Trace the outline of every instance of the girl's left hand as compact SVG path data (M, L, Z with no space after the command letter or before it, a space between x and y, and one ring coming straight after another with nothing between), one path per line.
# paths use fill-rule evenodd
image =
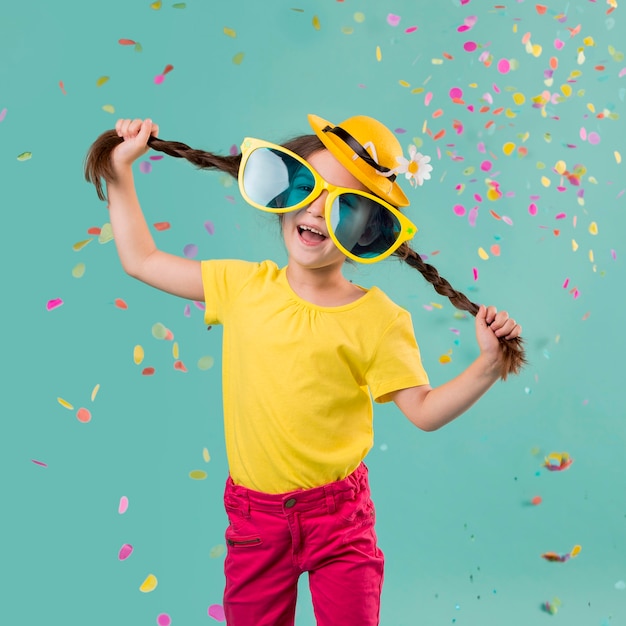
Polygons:
M514 319L510 318L506 311L497 311L496 307L492 306L487 307L480 305L479 310L476 316L476 334L478 343L481 353L487 356L491 356L497 360L500 352L500 337L509 340L521 336L521 326L516 323Z

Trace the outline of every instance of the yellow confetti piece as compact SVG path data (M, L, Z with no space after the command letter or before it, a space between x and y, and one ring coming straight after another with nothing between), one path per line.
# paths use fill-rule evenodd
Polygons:
M434 308L440 309L440 311L443 307L440 303L432 302L429 304Z
M380 46L377 46L376 49L376 60L380 62L382 58L382 54Z
M594 37L588 36L583 39L583 44L586 46L595 46L595 42L593 38Z
M113 105L112 105L107 104L102 106L102 110L108 113L113 114L115 113L115 109Z
M575 545L570 553L570 557L574 557L580 553L581 549L582 549L580 545Z
M589 260L592 264L594 261L594 255L593 250L589 250L589 255L588 253Z
M86 267L84 263L81 262L76 265L72 270L72 276L76 278L80 278L84 275Z
M69 410L73 410L74 409L73 405L62 398L58 396L57 400L60 405Z
M538 57L542 54L542 46L538 44L533 44L531 47L531 52L533 56Z
M17 156L17 160L19 161L23 161L30 160L32 157L32 152L23 152Z
M574 252L578 250L578 242L577 244L576 240L572 239L572 249Z
M200 370L207 370L213 367L214 363L214 358L210 356L204 356L199 359L197 365Z
M99 78L98 78L96 82L96 86L99 87L100 87L106 83L107 81L108 83L109 77L107 76L103 76Z
M622 159L621 156L620 152L616 151L614 151L614 157L617 164L620 164Z
M597 235L598 233L598 227L596 222L592 222L589 226L589 233L592 235Z
M202 452L203 458L203 459L206 463L210 462L210 455L208 449L205 447Z
M232 38L236 38L236 31L233 29L226 27L224 27L223 30L224 34Z
M158 0L152 3L151 3L150 7L154 10L159 10L162 6L162 1L160 0Z
M241 64L244 58L244 53L242 52L238 52L232 59L233 64L237 65Z
M174 359L178 359L179 357L179 346L178 342L174 342L172 346L172 355Z
M356 12L353 17L356 22L358 23L362 23L365 21L365 17L364 13L360 12Z
M503 153L508 156L515 150L515 143L511 142L506 142L503 146Z
M206 479L208 475L205 471L201 470L191 470L193 471L189 472L189 477L194 480L202 480Z
M487 191L486 195L489 200L492 201L498 200L501 196L501 192L493 188L491 188Z
M520 105L525 103L526 99L524 95L524 94L518 92L513 94L513 100L516 105Z
M96 384L92 391L91 396L91 400L92 402L96 400L95 399L98 393L100 388L100 384Z
M478 250L478 254L481 259L484 260L488 260L489 258L489 256L485 250L481 247Z
M587 106L588 110L593 113L595 113L595 107L592 103L588 103Z
M443 364L450 363L452 359L451 358L448 354L444 354L439 357L439 362Z
M146 593L152 592L156 588L158 584L158 580L153 574L149 574L141 585L139 589L141 592Z
M316 30L320 30L321 26L319 18L316 14L314 17L313 15L312 24L313 26Z
M399 84L404 87L410 87L410 83L404 80L399 80Z
M514 118L518 115L514 112L509 108L508 107L505 111L505 116L508 118Z
M572 93L572 89L570 85L566 84L562 84L560 88L561 91L565 97L570 97Z
M85 247L87 245L92 241L91 237L90 239L83 240L76 243L72 246L74 251L78 251Z
M584 64L584 63L586 59L584 52L584 50L580 49L577 56L577 64L580 65Z
M104 223L101 229L100 233L98 237L98 241L101 245L109 242L113 240L113 232L112 227L110 223Z
M567 170L566 164L563 160L559 160L555 165L555 171L561 175Z
M141 345L137 345L134 347L133 354L133 359L134 363L138 365L142 363L145 355L143 347Z
M544 176L542 176L541 179L541 183L545 188L549 187L551 183L550 179Z
M434 58L430 60L433 65L442 65L443 63L443 59L437 58Z

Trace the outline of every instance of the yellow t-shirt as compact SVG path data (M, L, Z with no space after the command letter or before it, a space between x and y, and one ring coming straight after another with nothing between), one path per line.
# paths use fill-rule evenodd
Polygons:
M278 493L315 487L344 478L356 469L373 445L372 397L378 402L388 402L392 391L429 383L421 361L409 313L394 303L378 288L364 289L364 296L349 304L335 307L317 306L298 297L288 283L285 269L270 261L255 263L233 260L202 261L202 273L206 306L205 323L223 325L223 395L226 447L230 474L235 484L266 493Z

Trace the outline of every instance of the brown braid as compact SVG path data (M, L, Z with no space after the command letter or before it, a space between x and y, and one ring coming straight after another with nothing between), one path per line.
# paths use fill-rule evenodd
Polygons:
M438 294L446 296L455 307L469 313L475 317L480 307L471 301L462 293L454 289L447 280L440 276L436 268L423 260L420 255L405 242L394 254L413 268L419 271L422 275L433 287ZM500 375L504 381L509 374L518 374L521 369L527 362L522 338L518 337L510 340L501 337L500 341L503 358Z
M218 169L236 178L241 160L241 155L222 156L200 150L196 150L181 142L168 141L151 136L148 141L148 146L153 149L178 158L183 158L202 169ZM101 134L92 145L87 153L84 170L86 180L94 184L100 201L106 199L101 180L115 181L115 175L110 157L113 149L123 142L123 138L118 136L114 130L110 130Z

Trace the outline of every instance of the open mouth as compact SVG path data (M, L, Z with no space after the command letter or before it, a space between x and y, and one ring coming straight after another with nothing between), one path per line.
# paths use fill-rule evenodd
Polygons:
M297 228L300 236L305 242L313 244L314 243L318 243L324 241L327 237L320 231L314 228L307 225L299 225Z

